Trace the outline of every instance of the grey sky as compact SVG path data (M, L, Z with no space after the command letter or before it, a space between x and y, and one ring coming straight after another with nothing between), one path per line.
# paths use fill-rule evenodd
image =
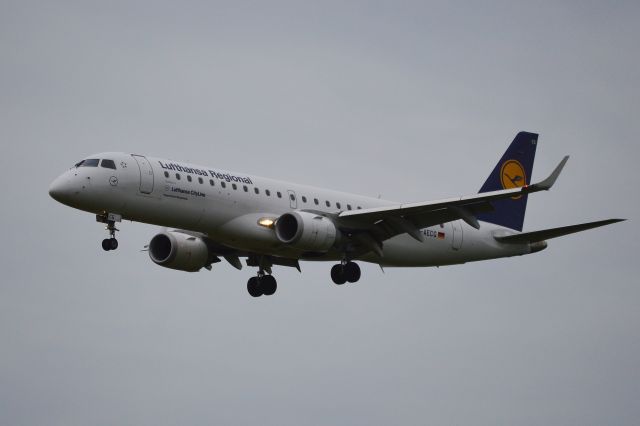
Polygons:
M640 6L638 2L461 3L393 2L38 2L0 0L0 139L2 146L4 244L0 247L0 424L79 424L367 424L557 424L565 425L636 424L640 414L640 290L638 286L638 142ZM276 296L254 300L246 294L245 281L254 271L218 264L213 271L190 274L161 269L139 251L155 233L155 227L123 222L118 252L103 253L99 243L106 233L92 216L55 203L46 192L51 179L90 153L111 150L143 153L392 199L412 201L475 193L518 130L541 133L533 179L545 176L565 153L573 155L553 192L531 196L524 229L531 230L611 217L629 217L629 222L553 241L548 250L531 256L435 269L390 269L383 275L375 265L364 265L360 283L339 288L329 281L329 264L303 264L303 274L283 268L276 270L280 285Z

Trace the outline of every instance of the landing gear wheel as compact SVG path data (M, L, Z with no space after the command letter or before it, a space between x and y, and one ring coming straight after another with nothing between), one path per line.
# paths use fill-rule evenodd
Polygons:
M343 285L346 281L346 276L345 278L344 268L342 264L335 264L331 269L331 277L334 283L338 285Z
M266 275L261 278L260 283L260 288L261 288L264 295L267 296L273 295L276 292L277 288L277 282L275 278L271 275Z
M359 265L354 262L348 262L345 266L344 264L343 274L347 281L351 283L355 283L360 279L361 275L361 271Z
M96 215L96 221L107 224L106 229L109 233L109 238L102 240L102 248L106 251L114 250L118 248L118 242L115 237L115 233L119 230L115 226L116 222L120 222L122 218L121 215L112 213L103 212L100 214Z
M260 288L260 284L257 277L252 277L248 280L247 285L247 289L249 293L252 297L258 297L262 295L263 294Z

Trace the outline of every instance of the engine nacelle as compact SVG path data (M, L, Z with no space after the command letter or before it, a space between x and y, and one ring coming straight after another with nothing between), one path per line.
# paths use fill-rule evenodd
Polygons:
M149 256L153 262L163 267L190 272L194 272L198 271L209 263L209 251L205 243L201 238L175 231L160 232L152 238L149 244Z
M279 241L304 251L326 252L338 241L340 234L334 223L329 219L323 216L312 213L296 211L284 214L277 219L275 226L275 232Z

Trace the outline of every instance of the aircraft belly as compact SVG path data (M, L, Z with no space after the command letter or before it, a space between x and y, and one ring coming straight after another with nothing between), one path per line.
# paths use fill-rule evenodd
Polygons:
M281 244L277 239L273 230L259 225L258 220L263 217L276 216L272 214L250 213L235 217L219 225L209 229L208 233L211 238L222 243L247 250L255 248L266 248L275 247Z
M454 251L450 243L448 244L446 240L432 240L428 239L424 242L419 242L407 235L400 235L384 242L383 249L384 255L382 259L378 258L375 262L387 266L434 266L464 263L464 257L460 250Z
M428 227L425 242L419 242L406 234L400 235L385 241L383 245L384 256L380 258L372 253L367 254L362 260L380 264L384 266L403 266L408 267L441 266L459 264L474 261L513 256L530 253L528 245L501 244L492 237L492 228L477 230L464 224L463 229L464 238L462 243L455 242L453 233L445 232L444 235L438 234L438 227L434 227L432 232ZM447 230L452 228L443 228Z

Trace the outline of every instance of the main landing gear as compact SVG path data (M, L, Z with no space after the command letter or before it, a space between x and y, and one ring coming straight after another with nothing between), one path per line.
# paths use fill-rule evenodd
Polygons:
M118 247L118 242L115 236L115 232L119 230L115 227L115 223L121 221L121 216L116 214L108 213L100 215L96 215L96 221L107 224L106 229L109 233L109 238L104 239L102 242L102 247L104 251L116 250Z
M257 277L252 277L248 280L247 285L247 289L249 293L252 297L258 297L262 295L268 296L272 295L276 292L277 288L277 282L275 278L271 275L265 275L264 272L260 272Z
M277 289L277 282L275 278L272 274L272 269L273 263L271 258L267 256L257 255L250 255L247 260L247 265L259 268L258 270L257 276L250 278L247 283L247 288L248 292L252 297L269 296L273 295Z
M355 283L360 279L361 275L361 271L359 265L354 262L350 261L342 261L341 263L333 266L331 270L331 277L334 283L338 285L342 285L346 282Z

